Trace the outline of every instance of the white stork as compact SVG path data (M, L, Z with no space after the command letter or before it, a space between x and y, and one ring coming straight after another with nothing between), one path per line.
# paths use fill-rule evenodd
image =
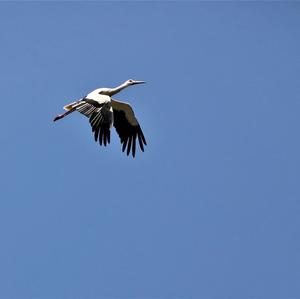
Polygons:
M138 139L141 150L144 151L144 145L147 144L140 126L134 114L133 110L129 104L112 99L111 97L127 87L133 85L144 83L144 81L138 81L130 79L126 81L122 84L114 88L100 88L93 91L83 98L75 102L69 104L63 107L68 112L56 116L53 121L56 121L63 118L73 112L77 111L88 117L94 134L95 141L99 140L99 144L105 146L110 143L110 128L114 126L120 138L123 153L127 149L127 156L131 152L133 157L135 157L136 147L136 139Z

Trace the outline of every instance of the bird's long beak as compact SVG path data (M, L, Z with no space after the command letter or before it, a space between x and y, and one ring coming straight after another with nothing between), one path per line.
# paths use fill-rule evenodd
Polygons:
M147 83L144 81L134 81L133 80L132 85L138 84Z

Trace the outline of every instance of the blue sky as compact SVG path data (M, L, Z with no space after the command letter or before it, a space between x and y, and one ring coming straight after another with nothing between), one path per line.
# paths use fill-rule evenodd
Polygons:
M1 123L0 278L0 298L290 298L300 298L300 186L300 143L299 139L300 91L299 79L300 69L300 3L294 2L65 2L0 2L1 69L0 74L2 105ZM110 147L100 148L94 141L88 121L80 115L74 115L54 124L52 118L62 111L62 106L99 87L113 87L130 78L148 81L145 85L129 88L115 97L132 103L148 142L145 153L138 152L135 159L123 155L117 134L113 132Z

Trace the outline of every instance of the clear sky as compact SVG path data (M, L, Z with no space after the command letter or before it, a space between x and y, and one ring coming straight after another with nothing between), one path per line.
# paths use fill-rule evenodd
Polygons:
M300 298L300 83L300 2L294 2L83 2L0 2L1 155L0 246L0 299L18 298L200 298ZM117 134L113 132L111 146L104 148L95 143L88 120L77 113L57 123L51 122L54 116L63 111L62 106L85 95L97 87L113 87L130 78L145 80L147 84L128 88L115 98L132 103L148 142L145 153L138 152L135 159L123 155Z

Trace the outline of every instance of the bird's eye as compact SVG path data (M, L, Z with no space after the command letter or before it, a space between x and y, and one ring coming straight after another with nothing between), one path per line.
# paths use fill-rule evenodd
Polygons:
M101 91L97 94L102 94L102 91Z
M134 81L130 79L129 82L132 83Z

